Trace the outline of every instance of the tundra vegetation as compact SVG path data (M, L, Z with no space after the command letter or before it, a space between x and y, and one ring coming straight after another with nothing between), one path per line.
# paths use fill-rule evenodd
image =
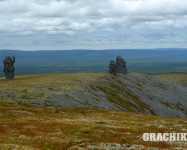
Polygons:
M21 150L30 149L67 149L73 146L78 146L84 143L84 145L104 143L113 143L135 145L142 145L146 147L171 148L178 147L183 147L185 146L183 142L173 142L169 143L165 142L144 142L142 138L143 133L181 133L186 132L187 126L187 120L178 118L156 116L143 114L98 109L58 107L58 113L56 113L56 107L36 107L22 104L18 105L10 104L7 106L0 104L0 134L1 132L0 141L0 145L1 149L23 149Z
M14 81L6 81L5 78L0 78L0 134L0 147L5 150L12 149L71 149L79 147L85 148L89 145L97 145L103 143L117 143L123 145L142 145L146 147L168 148L181 148L187 146L182 142L144 142L142 138L143 133L183 133L187 132L187 119L184 118L185 111L181 105L176 105L172 104L167 101L160 101L164 108L173 109L176 114L179 114L178 118L174 117L159 116L149 103L144 102L139 96L146 91L146 96L151 97L147 101L154 103L155 97L154 90L158 92L162 91L167 92L167 86L172 85L175 91L181 96L177 89L186 90L186 74L174 74L150 76L134 73L128 73L125 77L122 75L113 76L107 73L68 73L60 74L56 74L44 74L20 76L16 76ZM154 86L157 85L157 89L150 89L153 88L150 84ZM128 82L136 80L133 85ZM97 109L102 107L106 105L106 109ZM67 103L57 103L64 100ZM148 84L146 81L152 81ZM83 100L86 96L87 100ZM93 95L93 98L89 95ZM99 105L101 102L103 105Z

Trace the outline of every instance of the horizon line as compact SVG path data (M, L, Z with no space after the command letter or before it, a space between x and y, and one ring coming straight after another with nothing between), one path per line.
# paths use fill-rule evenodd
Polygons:
M77 51L75 50L80 51L100 51L115 50L170 50L179 49L184 50L186 49L187 51L187 48L144 48L136 49L138 48L134 49L136 48L129 49L131 48L125 49L116 49L112 48L114 49L47 49L33 50L25 50L21 49L23 50L13 49L0 49L0 51Z

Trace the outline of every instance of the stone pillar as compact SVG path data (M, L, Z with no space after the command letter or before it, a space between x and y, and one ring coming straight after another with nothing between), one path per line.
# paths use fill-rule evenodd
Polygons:
M4 62L4 70L3 70L7 81L8 80L14 80L14 74L15 68L14 67L15 59L14 55L12 58L9 56L8 56L4 59L3 64Z
M117 73L127 74L126 64L126 60L125 62L124 60L121 56L117 56L116 59L116 63L118 67L118 69Z
M109 73L115 75L113 76L117 75L117 71L118 69L116 63L114 61L110 61L109 68Z

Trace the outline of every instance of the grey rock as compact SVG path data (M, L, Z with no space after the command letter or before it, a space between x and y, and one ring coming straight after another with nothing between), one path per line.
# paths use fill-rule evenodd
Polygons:
M14 74L15 68L14 67L15 59L14 55L12 58L9 56L8 56L4 59L3 64L4 62L4 70L3 70L7 81L8 80L14 80Z
M98 150L98 147L94 145L87 145L87 148L90 150Z
M159 148L155 147L150 147L152 148L148 148L148 150L159 150Z
M112 60L110 61L109 68L109 73L115 75L113 76L117 75L117 73L127 74L126 61L124 61L124 60L121 56L117 56L116 58L116 62Z
M118 70L117 73L127 74L126 64L126 60L125 62L124 60L121 56L117 56L116 58L116 62Z
M109 66L109 73L115 75L113 76L117 75L118 68L116 63L115 62L111 60Z

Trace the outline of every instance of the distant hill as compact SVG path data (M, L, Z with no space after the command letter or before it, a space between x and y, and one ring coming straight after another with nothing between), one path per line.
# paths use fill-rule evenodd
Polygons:
M51 106L74 107L95 108L116 110L132 112L165 116L182 117L187 117L187 103L186 99L187 95L187 74L173 74L157 75L153 76L136 73L129 73L125 75L118 74L116 78L108 73L62 73L57 74L30 75L22 76L16 76L15 80L11 81L7 81L4 79L0 78L0 103L16 104L30 104L40 106Z
M137 50L127 50L74 50L52 51L53 50L47 51L29 51L7 50L0 50L0 70L3 70L3 61L6 56L16 56L16 64L15 62L16 72L15 70L16 75L38 74L49 73L62 73L83 72L108 72L108 65L110 60L114 60L116 56L120 55L127 61L127 65L128 71L133 72L137 72L147 74L160 74L174 72L180 72L187 73L187 49L159 49L141 50L143 49ZM0 71L0 76L4 76L2 71Z

